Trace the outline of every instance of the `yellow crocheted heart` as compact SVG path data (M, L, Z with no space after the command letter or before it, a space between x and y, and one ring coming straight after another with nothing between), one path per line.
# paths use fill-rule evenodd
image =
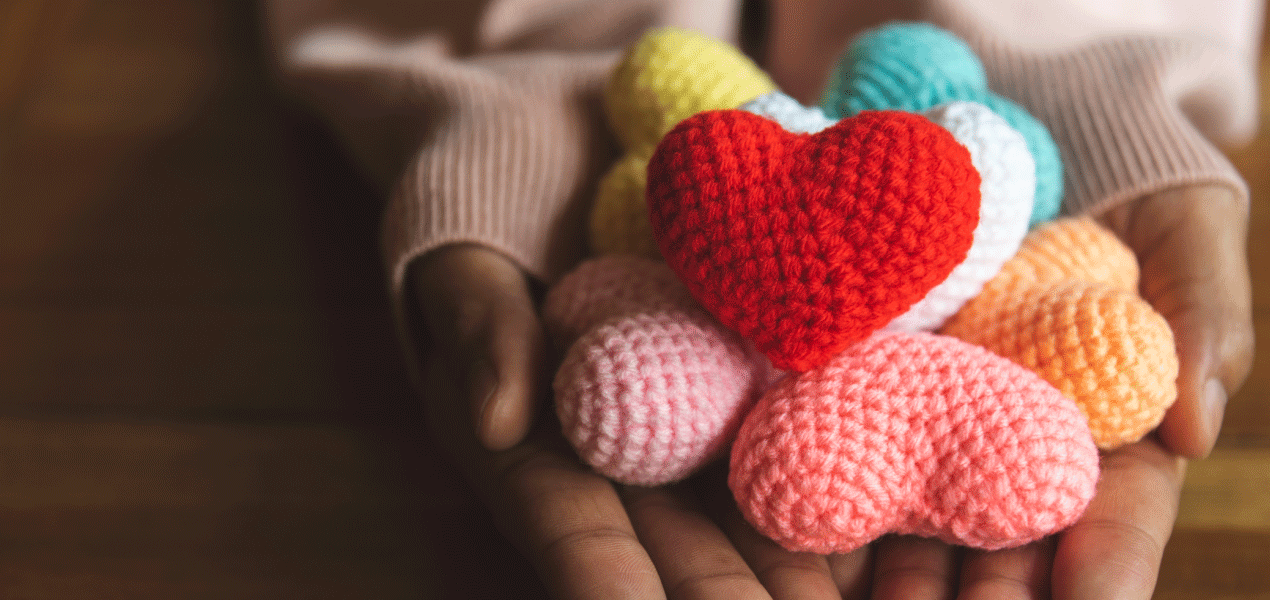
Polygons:
M1133 253L1111 233L1090 219L1066 219L1047 224L1030 233L1020 250L974 300L968 303L945 325L943 333L981 345L1034 371L1076 402L1088 419L1097 446L1109 450L1136 441L1156 427L1177 396L1176 379L1179 369L1172 331L1165 319L1136 294L1138 267Z
M590 238L593 251L600 254L624 252L659 257L649 224L644 197L647 162L661 138L683 119L702 111L735 108L777 88L758 66L731 45L698 33L681 29L665 28L650 31L632 46L613 72L605 92L605 105L610 125L628 152L605 176L601 182L590 220Z

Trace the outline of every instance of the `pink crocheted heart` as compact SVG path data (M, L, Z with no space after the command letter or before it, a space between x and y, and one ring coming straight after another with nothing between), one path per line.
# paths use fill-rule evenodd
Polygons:
M568 350L554 381L557 412L565 434L582 460L602 475L623 483L653 486L681 480L721 454L734 437L743 417L774 376L765 358L698 306L667 266L652 260L630 256L612 255L586 262L551 289L544 306L544 321Z
M780 368L804 370L814 367L904 312L949 274L966 257L978 219L980 179L968 152L950 133L921 115L899 112L864 112L816 134L791 134L771 120L742 111L708 111L686 119L663 138L649 164L647 196L653 230L664 258L706 309L753 343Z
M746 418L733 447L729 484L744 515L758 530L789 550L831 553L851 551L886 533L914 534L985 549L1017 546L1060 530L1076 521L1093 495L1098 474L1098 456L1085 420L1075 404L1031 372L983 349L952 338L930 334L878 332L818 369L786 378L764 396Z

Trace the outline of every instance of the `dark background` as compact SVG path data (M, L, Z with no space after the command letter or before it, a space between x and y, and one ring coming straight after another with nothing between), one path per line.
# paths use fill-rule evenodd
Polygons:
M269 80L254 4L213 0L7 0L0 4L0 598L532 598L540 589L527 565L494 532L474 499L428 441L392 335L377 247L380 194L359 179L323 128L280 97ZM1253 145L1230 153L1254 188L1251 246L1260 352L1252 377L1228 409L1224 433L1212 458L1192 465L1177 529L1167 551L1157 598L1270 599L1270 367L1270 238L1270 135L1265 127Z

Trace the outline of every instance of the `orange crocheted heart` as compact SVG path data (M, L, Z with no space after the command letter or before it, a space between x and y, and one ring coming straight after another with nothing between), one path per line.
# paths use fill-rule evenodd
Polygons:
M752 341L779 368L802 371L814 367L895 318L944 279L967 254L978 219L980 179L967 150L944 129L920 115L895 111L863 112L815 135L793 134L765 118L738 110L702 112L679 123L660 143L649 164L647 196L652 226L663 256L702 305L726 325Z

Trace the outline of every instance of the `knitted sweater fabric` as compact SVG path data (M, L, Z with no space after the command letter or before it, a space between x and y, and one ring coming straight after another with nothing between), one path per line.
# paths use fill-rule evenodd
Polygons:
M268 0L265 13L278 74L286 86L326 120L362 166L389 191L383 220L382 245L389 285L399 323L405 324L406 275L412 259L452 243L476 243L500 251L535 277L551 283L583 258L585 219L600 176L616 157L617 144L604 123L601 91L622 50L649 27L673 24L736 43L742 6L733 0L495 0L479 3L451 0L422 4L396 0ZM930 21L961 36L983 60L991 90L1024 106L1051 130L1065 165L1063 212L1070 214L1094 213L1155 191L1193 183L1220 183L1247 199L1247 185L1215 145L1245 141L1256 129L1256 56L1263 5L1257 0L1148 0L1121 4L1087 0L1028 3L1006 0L914 0L892 3L831 0L775 0L768 8L767 34L757 58L777 84L805 103L815 102L838 54L860 30L896 18Z

